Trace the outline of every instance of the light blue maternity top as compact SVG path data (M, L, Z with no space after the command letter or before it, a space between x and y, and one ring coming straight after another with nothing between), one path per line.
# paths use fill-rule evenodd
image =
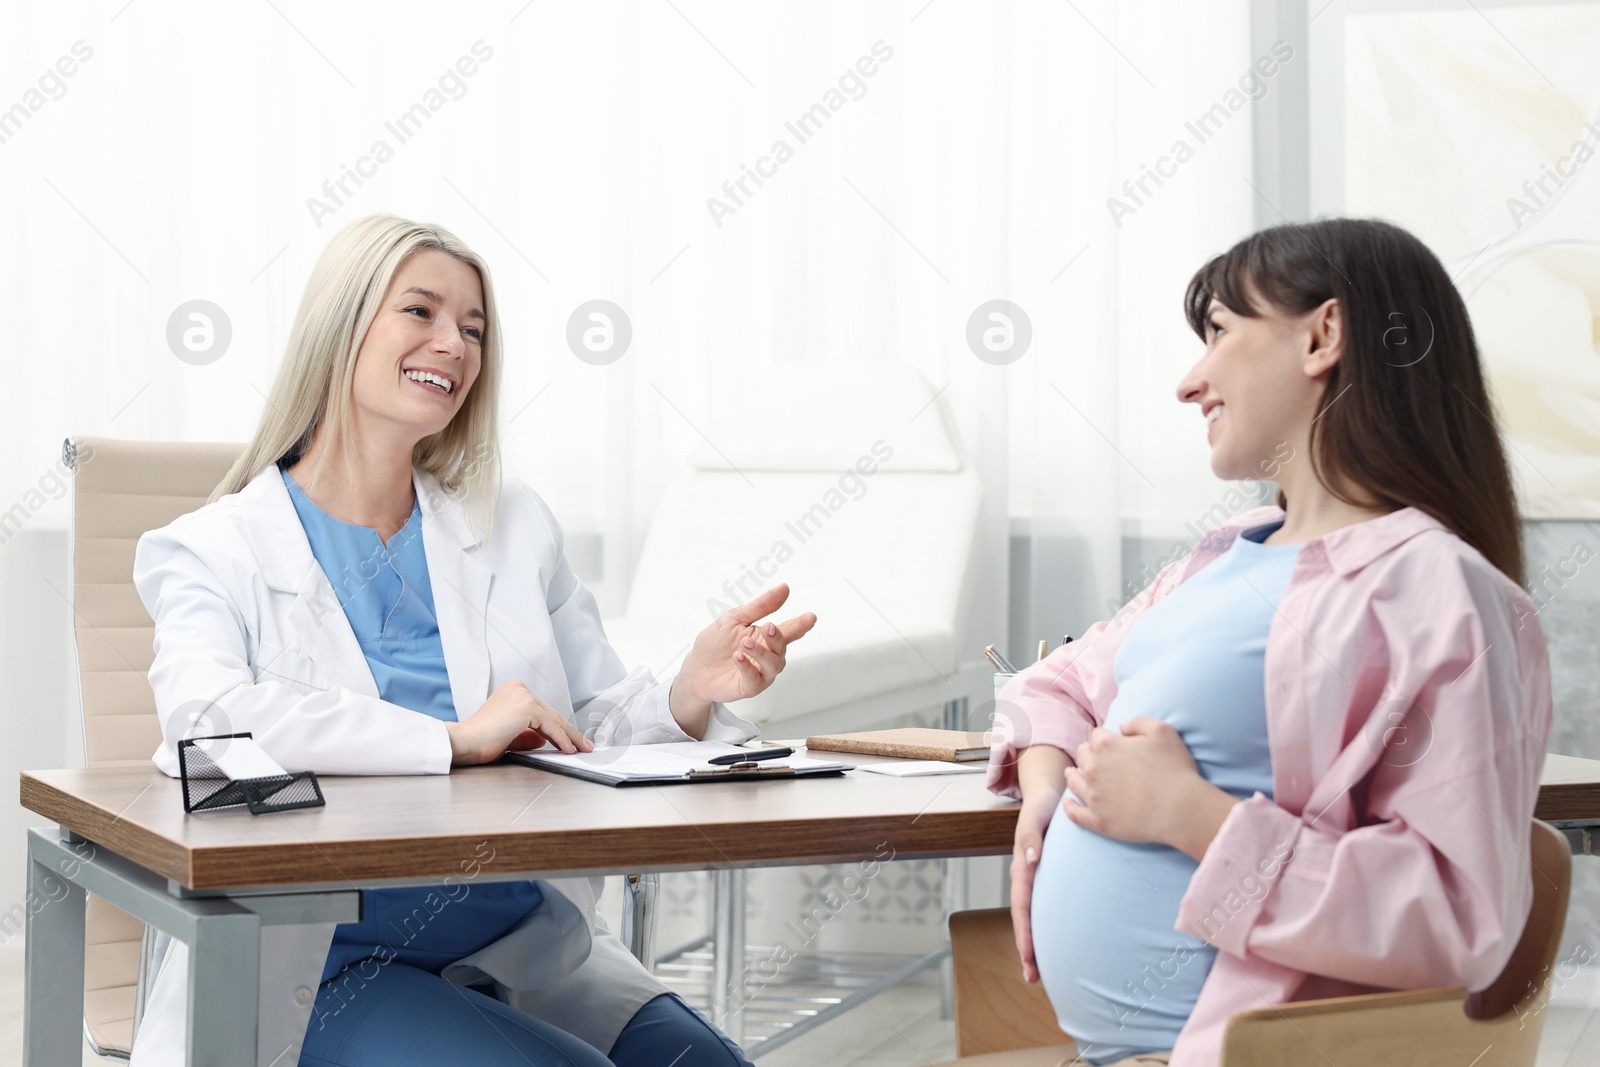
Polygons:
M424 550L420 504L416 501L407 523L385 544L374 529L342 522L315 505L284 468L282 476L317 561L332 584L370 668L381 699L445 721L456 720ZM351 964L370 958L393 959L434 972L499 938L543 900L541 891L532 880L362 891L363 921L337 926L322 978L327 981Z
M1032 920L1036 964L1061 1028L1077 1041L1083 1060L1095 1066L1144 1052L1172 1049L1213 963L1215 948L1174 928L1179 905L1198 863L1172 846L1118 842L1070 822L1058 806L1046 834L1035 875ZM1289 582L1300 545L1262 545L1281 521L1244 531L1229 548L1137 618L1112 664L1118 689L1105 722L1110 730L1139 715L1164 720L1176 728L1208 782L1243 800L1257 791L1273 796L1265 710L1264 653L1274 611Z

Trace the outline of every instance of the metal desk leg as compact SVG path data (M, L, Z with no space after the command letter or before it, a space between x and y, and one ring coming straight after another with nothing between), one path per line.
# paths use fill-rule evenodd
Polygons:
M945 942L948 947L948 919L951 914L969 907L969 861L961 858L948 858L942 861L943 873L943 903L946 922L944 934ZM945 702L942 712L943 728L950 730L968 731L970 727L970 704L968 696L964 695ZM954 1018L954 982L953 959L947 955L941 963L941 1019Z
M190 1067L231 1067L256 1062L258 1047L259 960L261 919L257 914L227 905L227 910L197 918L189 955L187 1056Z
M949 916L957 912L966 910L969 905L969 860L962 858L948 858L943 860L944 874L942 887L943 905L945 920L943 935L947 947L949 943ZM941 1019L954 1019L954 983L953 956L947 956L941 964Z
M29 889L24 1061L30 1067L50 1067L81 1062L85 892L91 892L189 945L191 973L187 996L190 1025L187 1044L190 1067L236 1067L258 1063L260 930L265 925L336 924L360 919L360 894L355 888L192 898L170 892L166 880L122 857L79 839L35 829L28 831ZM261 1063L277 1063L270 1049Z
M745 886L741 870L731 869L710 872L714 888L713 910L714 960L711 996L712 1017L735 1045L742 1045L744 1036L745 980Z
M655 965L656 908L660 882L659 873L637 873L624 876L626 906L622 918L622 939L634 956L649 970L653 970Z
M23 1062L31 1067L81 1063L83 1044L83 1013L86 892L34 855L30 848L27 882Z

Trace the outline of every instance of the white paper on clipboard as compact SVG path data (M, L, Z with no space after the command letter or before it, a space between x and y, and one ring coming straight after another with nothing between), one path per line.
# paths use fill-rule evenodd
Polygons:
M584 777L599 778L615 784L658 781L677 781L687 779L690 771L711 769L710 759L719 756L759 751L721 742L689 741L627 746L598 746L593 752L565 754L549 747L513 753L518 762L569 773L581 772ZM760 761L757 766L786 766L798 771L820 771L847 766L839 763L794 756Z

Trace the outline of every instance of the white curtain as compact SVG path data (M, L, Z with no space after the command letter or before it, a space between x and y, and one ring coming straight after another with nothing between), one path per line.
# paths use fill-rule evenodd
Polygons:
M509 466L547 496L575 542L603 545L586 565L609 612L621 611L635 555L662 487L758 367L772 360L903 361L916 365L942 394L985 485L981 619L1002 640L1011 566L1026 565L1034 592L1011 646L1085 627L1121 598L1125 537L1174 537L1229 488L1211 477L1199 412L1177 405L1172 388L1199 353L1178 304L1188 274L1250 229L1248 106L1201 145L1185 126L1221 100L1252 64L1247 0L995 4L973 0L761 5L689 0L570 4L517 0L482 5L156 2L55 5L39 1L13 11L0 44L0 109L1 290L7 297L0 509L39 536L65 527L66 504L48 479L64 435L242 441L257 420L311 265L334 229L365 212L386 211L442 223L483 253L492 265L510 356L505 416ZM579 304L602 297L623 307L633 323L632 347L615 364L592 366L566 348L566 319ZM1005 367L981 361L966 344L968 317L992 298L1021 305L1032 324L1031 347ZM165 337L173 309L194 298L216 303L232 325L228 351L203 366L177 359ZM1135 205L1124 191L1182 138L1195 150ZM11 615L37 607L17 601L18 565L9 527L0 560ZM770 173L729 211L708 208L747 168ZM815 116L803 142L786 124ZM1114 220L1108 197L1136 207ZM7 634L37 629L19 614ZM763 163L782 139L791 153Z

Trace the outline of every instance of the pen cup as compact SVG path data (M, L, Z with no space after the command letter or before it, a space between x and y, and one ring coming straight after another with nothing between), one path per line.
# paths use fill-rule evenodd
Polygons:
M999 704L1001 691L1016 675L1013 673L997 673L994 676L994 699L997 706Z
M984 727L986 734L991 734L1001 719L1004 706L999 698L1002 688L1015 677L1015 673L1005 672L997 672L994 676L994 701L990 706L988 720Z

